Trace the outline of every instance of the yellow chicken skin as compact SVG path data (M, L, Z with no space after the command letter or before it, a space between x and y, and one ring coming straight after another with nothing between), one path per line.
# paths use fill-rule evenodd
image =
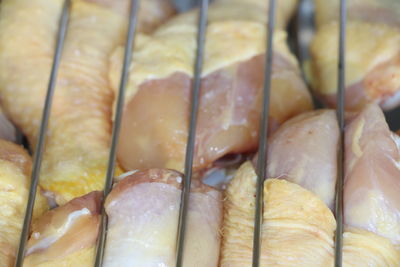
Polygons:
M54 193L57 203L61 204L73 198L95 190L102 189L108 157L111 126L111 113L113 94L108 82L108 56L116 46L123 43L127 25L126 5L131 1L91 0L73 0L69 26L58 77L47 137L40 182L44 189ZM6 112L29 139L32 148L34 148L37 136L54 52L55 42L63 0L7 0L2 1L0 15L0 96ZM155 1L145 1L144 11L154 9ZM160 22L172 13L172 10L165 12L159 10L163 15L163 19L159 18ZM151 20L152 14L142 14L146 19ZM154 26L156 21L143 23Z
M336 222L332 213L325 203L311 192L295 184L282 179L268 179L264 186L264 208L262 232L261 266L295 266L314 267L333 266L334 260L334 242L333 235L336 228ZM256 176L253 166L248 162L242 165L227 188L224 207L223 238L221 252L221 266L251 266L254 222L254 215ZM377 267L398 267L400 260L400 250L387 239L368 231L347 227L343 235L343 266L360 267L370 266Z
M55 94L47 137L40 182L44 189L55 193L57 203L61 204L72 198L103 187L109 147L111 106L113 95L106 78L107 66L107 57L113 47L122 41L125 18L112 10L95 3L77 0L72 2L71 17ZM50 71L60 13L63 1L23 0L2 1L0 17L0 95L7 113L28 137L32 148L35 145Z
M138 17L137 22L137 26L136 30L142 33L149 34L155 30L159 25L163 23L177 12L171 0L144 0L140 1ZM122 14L128 15L130 9L129 8L131 1L129 0L87 0L88 2L101 3L101 4L112 8L119 11Z
M24 265L27 267L73 267L77 266L82 267L86 267L93 266L100 219L101 202L102 192L96 191L72 200L66 204L50 211L42 215L32 226L32 233L28 243Z
M299 115L285 123L270 140L269 163L273 165L275 179L268 179L264 185L264 215L261 257L261 266L330 266L334 265L333 248L333 236L336 226L335 218L329 208L333 202L326 201L326 197L334 195L335 189L331 182L332 176L336 176L335 161L326 157L335 157L336 153L334 136L338 136L333 127L328 126L335 123L332 111L319 111ZM400 139L389 130L382 111L377 105L368 105L365 109L348 121L346 127L344 204L343 265L357 267L370 266L379 267L383 266L398 267L400 263L398 200L399 173ZM254 215L256 176L253 165L245 162L227 187L224 211L222 257L221 262L222 266L246 266L251 264ZM331 138L322 130L313 135L308 134L321 128L318 122L326 122ZM314 149L315 142L308 142L304 134L326 149L319 151ZM315 158L325 158L326 160L310 167L304 162L314 162ZM299 152L294 150L304 151L296 158L289 158ZM293 146L289 151L289 145L298 143L297 147ZM291 171L288 167L289 163L296 172ZM321 191L320 186L326 187Z
M368 103L378 103L382 108L387 110L392 109L400 105L400 49L398 45L400 41L400 2L393 0L348 0L347 4L348 14L346 50L346 109L351 110L360 110ZM311 45L311 61L308 70L308 75L317 95L329 106L335 106L336 100L338 51L338 26L339 0L328 1L316 0L317 28L316 35Z
M262 233L261 266L323 266L330 261L333 254L333 235L336 227L336 223L333 215L329 208L313 193L293 183L280 179L270 179L265 182L264 189L264 207ZM240 168L227 188L224 209L223 238L221 258L221 266L251 266L254 222L256 175L251 162L246 162Z
M19 146L0 139L0 201L1 205L0 212L0 267L6 267L13 266L20 237L28 196L30 183L31 159L25 150ZM45 198L38 192L36 199L34 214L34 219L42 213L48 208Z
M194 168L198 170L209 167L216 160L230 153L242 153L256 150L258 142L258 130L264 75L266 29L268 2L259 0L217 0L210 6L204 60L194 163ZM138 39L132 63L130 79L126 93L126 101L121 129L121 136L118 149L118 159L124 169L170 168L182 171L183 167L190 111L190 96L196 47L197 15L198 9L175 17L159 28L150 37ZM271 101L271 130L275 130L284 121L302 112L312 109L311 97L301 77L296 60L287 47L285 27L289 18L296 6L296 0L280 1L277 7L277 29L275 33ZM110 79L114 90L118 88L123 55L123 47L119 47L111 58Z

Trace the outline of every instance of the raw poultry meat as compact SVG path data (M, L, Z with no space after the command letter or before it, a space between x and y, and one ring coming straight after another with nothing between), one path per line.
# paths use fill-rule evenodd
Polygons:
M290 120L281 127L278 130L270 139L268 149L268 177L281 177L315 193L329 208L333 209L334 205L336 179L337 175L337 151L339 136L339 131L335 112L331 110L321 110L304 113Z
M72 200L64 205L50 211L42 215L38 220L34 222L31 229L32 233L28 243L24 265L28 267L42 267L61 266L70 267L74 266L85 267L91 267L94 263L94 258L100 218L100 209L101 192L95 191L83 196Z
M0 139L0 201L1 205L0 212L0 267L8 267L13 266L24 217L26 204L28 197L31 166L31 158L25 150L17 145ZM46 200L39 192L36 197L35 208L33 216L36 218L48 208Z
M177 227L182 181L182 174L172 170L152 169L141 172L130 172L121 176L118 182L106 199L105 207L108 218L108 226L106 246L103 266L174 266ZM100 219L101 192L95 191L84 196L74 199L63 205L44 214L32 224L32 232L28 244L24 266L46 267L51 266L93 266ZM220 242L220 231L222 220L222 194L217 190L203 184L196 180L192 185L188 218L188 226L184 262L184 266L218 266Z
M284 123L278 131L270 138L268 156L268 177L275 178L266 181L264 187L264 204L263 243L261 255L261 266L275 266L274 264L285 266L321 266L329 261L333 251L333 236L336 226L335 219L329 208L333 208L336 177L336 155L339 133L334 111L322 110L301 114ZM222 266L251 266L254 215L256 175L253 166L249 163L244 163L227 189L224 209L223 240L221 262Z
M218 0L209 7L209 21L206 39L205 60L202 76L202 85L194 164L195 170L208 167L217 159L231 153L242 153L256 150L258 140L258 129L264 73L265 33L266 26L267 2L259 0ZM130 80L127 89L118 153L118 159L124 169L169 168L182 171L187 137L189 113L189 99L192 81L194 59L196 48L197 10L177 16L161 27L150 37L138 39L131 68ZM311 98L301 77L297 63L287 48L285 26L296 5L296 1L280 1L277 10L277 29L275 35L271 104L271 129L275 130L282 122L297 114L312 108ZM111 59L110 79L114 89L118 89L123 50L122 46L116 50Z
M262 242L260 266L327 266L333 253L333 236L336 226L335 218L330 210L318 196L296 184L280 179L268 179L264 185L264 206L262 232ZM254 222L254 215L256 176L252 163L247 162L240 168L228 187L226 193L226 198L224 206L223 238L221 252L221 267L246 266L251 266ZM319 180L314 182L324 182Z
M114 266L175 266L175 250L182 181L182 175L175 171L159 169L153 169L141 172L136 172L126 177L116 185L106 200L105 207L109 220L104 265L105 267ZM183 266L218 266L220 239L220 231L222 216L222 200L220 192L197 181L193 181L190 199Z
M350 123L346 132L346 145L349 149L346 150L346 168L345 191L346 211L345 216L347 224L353 227L362 228L369 231L374 232L387 238L396 244L400 244L400 196L398 193L400 189L400 138L390 131L385 121L383 114L378 107L372 105L367 108Z
M73 0L70 21L55 93L41 175L41 184L44 189L54 193L57 203L61 204L73 198L103 187L109 149L113 95L107 77L108 71L109 55L116 46L123 43L127 22L125 11L120 8L124 1L90 0ZM31 147L35 146L54 51L56 34L63 0L6 0L1 2L0 21L0 97L6 113L29 139Z
M346 54L346 109L351 110L359 110L369 102L379 103L383 109L389 110L400 105L400 49L399 45L400 39L400 2L396 0L348 0L347 4L348 14L347 31ZM339 0L326 1L322 0L316 0L316 9L317 32L311 46L311 60L308 73L316 93L328 106L334 106L336 101L338 46L338 28Z
M394 138L386 123L382 112L378 106L370 105L348 123L346 130L346 174L344 192L344 206L345 226L343 250L344 266L399 266L400 258L399 236L400 222L398 193L400 188L399 162L400 154L398 137ZM264 216L261 255L261 266L333 266L334 234L336 223L333 214L318 195L320 191L315 187L303 188L308 186L301 179L295 180L289 176L290 180L300 185L281 179L269 178L264 185ZM223 235L221 258L221 266L247 266L251 264L254 217L256 175L252 164L248 162L241 167L227 189L224 210ZM312 168L304 168L306 178L309 171L315 184L325 184L328 175L314 176ZM288 131L290 123L295 136L301 140L301 135L297 133L296 124L289 121L281 126ZM305 150L303 141L299 150ZM310 152L302 156L310 158ZM280 178L285 178L283 170ZM305 115L300 115L304 120Z
M349 251L349 255L345 259L348 263L357 262L362 266L397 266L400 262L400 198L399 194L400 186L400 138L392 133L389 129L382 112L377 105L370 105L348 124L346 131L346 171L344 193L345 208L344 215L347 232L345 236L345 251ZM364 255L371 255L369 258Z

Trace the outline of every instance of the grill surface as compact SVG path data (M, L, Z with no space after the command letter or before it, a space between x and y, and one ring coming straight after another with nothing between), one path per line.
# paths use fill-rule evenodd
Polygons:
M197 116L198 110L205 39L205 35L207 24L207 13L209 0L184 0L175 1L180 10L185 10L200 2L200 13L198 22L197 45L196 59L194 69L194 79L191 100L191 111L190 124L185 163L185 177L183 186L179 219L177 242L177 266L182 266L188 203L191 183L193 156ZM263 184L266 177L266 161L269 102L272 62L273 53L272 52L275 0L269 0L270 5L268 17L268 34L266 42L266 62L264 88L263 111L260 122L260 152L257 165L258 180L257 181L255 225L254 229L253 266L259 266L261 241L261 233L263 202ZM26 242L28 237L36 191L39 178L40 169L47 127L55 85L56 78L68 25L70 6L70 0L66 0L61 18L58 39L47 94L34 161L32 176L32 181L18 253L16 266L23 266L23 262ZM340 148L338 154L338 177L336 203L337 228L335 246L335 266L342 266L343 196L343 168L344 138L344 116L345 60L345 50L346 0L341 0L340 18L340 25L338 77L338 102L337 113L338 121L341 132ZM136 15L138 8L139 0L131 0L131 7L127 42L120 84L112 135L112 144L109 156L109 162L104 191L104 197L108 195L112 187L112 179L114 175L116 156L116 148L120 127L125 88L128 80L128 73L134 40L136 25ZM297 42L293 45L301 61L308 59L308 44L312 27L310 16L312 12L311 0L302 0L297 19L297 23L294 27L297 31ZM107 218L103 208L102 213L102 221L96 256L96 266L102 265L107 226ZM400 121L395 119L400 116L400 108L386 115L393 130L400 127Z

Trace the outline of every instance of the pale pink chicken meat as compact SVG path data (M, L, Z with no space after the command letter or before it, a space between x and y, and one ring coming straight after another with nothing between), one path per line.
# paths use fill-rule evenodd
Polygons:
M147 266L175 266L176 246L176 240L182 181L182 175L175 171L159 169L153 169L131 174L119 182L114 188L106 200L105 206L109 221L104 263L105 267L116 266ZM220 230L222 218L222 194L217 190L194 181L191 192L190 198L183 266L218 266L220 239Z
M210 6L210 12L205 53L205 65L203 70L194 164L196 170L208 167L216 160L228 154L250 152L256 150L258 143L258 126L264 77L265 47L265 14L260 16L260 10L266 10L266 2L254 0L238 1L227 1L219 0ZM126 169L167 168L183 170L183 166L190 113L190 94L192 82L195 45L196 13L190 12L176 17L157 30L151 37L139 41L133 59L131 80L127 88L127 97L122 124L118 155L122 167ZM287 24L281 23L275 33L271 104L271 132L288 119L304 111L312 109L311 97L301 77L297 63L288 49L286 42L286 33L281 29ZM118 87L118 75L121 64L122 50L117 50L112 57L111 80L114 88ZM295 6L295 1L283 1L281 8L286 7L285 15L277 21L286 21Z
M400 141L399 137L390 131L388 127L383 114L379 107L374 105L370 105L365 109L347 126L346 135L346 172L344 192L345 210L345 222L347 226L366 230L386 238L395 244L400 245Z
M262 93L264 56L257 56L247 61L236 64L210 74L203 80L200 109L196 139L196 147L195 168L205 167L215 160L229 153L238 153L256 150L258 143L258 128ZM126 169L145 168L156 166L169 166L171 158L182 161L187 139L187 124L189 116L189 103L191 80L186 74L176 73L168 78L144 83L129 104L122 123L121 141L119 145L119 158L121 163ZM270 120L271 130L275 130L278 125L298 112L311 108L307 91L295 70L291 71L287 62L277 54L274 66L273 83L281 90L273 90L271 98L273 111ZM140 153L130 153L136 150Z
M96 244L101 216L100 217L102 193L98 191L94 191L88 194L70 201L65 204L47 212L33 222L31 230L31 235L28 241L24 264L25 267L31 267L70 266L89 267L94 265L94 261L96 248Z
M337 122L335 112L331 110L321 110L304 113L286 122L270 139L268 149L268 177L279 178L283 178L294 183L298 184L314 193L327 204L329 208L333 209L334 205L335 188L337 173L337 149L339 137L339 131Z

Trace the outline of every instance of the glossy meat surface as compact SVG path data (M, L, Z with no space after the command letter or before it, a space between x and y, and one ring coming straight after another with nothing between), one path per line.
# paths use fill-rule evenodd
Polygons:
M100 219L100 203L102 195L100 191L95 191L84 196L74 199L62 206L56 208L42 215L38 220L33 223L31 236L28 241L24 266L33 267L42 267L59 266L66 267L73 266L88 267L94 264L95 247Z
M277 178L282 178L302 186L317 195L329 208L334 209L335 188L337 173L337 149L339 137L339 131L335 112L331 110L322 110L304 113L295 117L283 124L271 138L269 142L268 165L268 177Z
M105 207L109 220L109 226L107 238L104 266L136 266L140 267L161 266L175 266L176 235L177 231L181 192L182 175L174 171L158 169L153 169L141 172L137 172L125 178L116 185L106 201ZM222 197L220 192L207 186L198 184L194 180L190 198L183 266L218 266L220 239L220 231L222 215Z
M400 187L400 142L399 137L394 135L389 129L382 112L378 106L370 105L361 112L348 126L346 134L346 174L344 191L345 211L345 223L349 226L357 228L364 229L388 239L395 244L400 244L400 197L399 193Z
M257 148L258 125L264 76L265 48L265 16L267 8L266 2L258 0L232 1L218 0L209 7L209 23L207 28L198 126L194 167L197 170L208 167L217 159L231 153L241 153L253 151ZM118 156L119 161L124 169L169 168L182 171L187 137L189 117L189 98L191 90L196 47L197 11L191 11L177 16L158 29L154 34L145 38L139 38L132 63L130 79L126 89L126 98ZM281 29L276 29L274 41L274 56L272 85L271 130L275 130L281 123L299 113L313 108L311 98L303 81L296 60L288 49L286 38L287 34ZM110 80L114 89L118 88L123 51L118 47L111 58ZM295 1L282 1L278 6L277 16L283 21L287 21L295 7Z
M209 166L215 160L229 153L240 153L256 150L258 143L258 128L262 97L264 56L257 56L249 60L241 62L212 73L203 78L198 125L196 136L196 150L194 166L198 169ZM125 169L143 169L153 167L164 167L182 170L187 139L191 79L183 73L176 73L165 79L149 81L141 85L139 90L127 106L122 123L121 137L119 145L119 161ZM312 107L310 96L297 71L280 55L276 53L272 80L273 88L271 98L271 131L275 130L282 122L298 113L308 110ZM131 151L137 151L133 156Z

